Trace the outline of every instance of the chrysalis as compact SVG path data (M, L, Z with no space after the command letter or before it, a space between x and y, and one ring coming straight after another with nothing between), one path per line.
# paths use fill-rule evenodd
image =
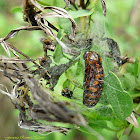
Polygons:
M83 104L89 107L91 107L95 106L98 102L101 96L102 90L103 90L104 80L104 73L102 65L102 61L100 55L97 53L93 51L89 51L89 52L84 53L85 67L85 72L84 87L83 100Z

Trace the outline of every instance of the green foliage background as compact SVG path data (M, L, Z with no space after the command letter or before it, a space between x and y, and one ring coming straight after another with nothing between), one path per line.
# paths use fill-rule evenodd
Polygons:
M106 0L107 10L107 15L106 20L98 19L97 25L98 29L93 28L93 32L95 29L101 36L105 30L106 34L118 42L121 51L123 55L133 56L134 58L138 58L135 64L127 64L121 67L117 73L117 77L113 72L109 72L108 59L104 58L103 63L105 71L108 74L105 79L105 83L103 96L101 98L100 103L105 106L98 106L93 110L89 112L86 107L82 110L83 105L78 105L81 107L81 111L88 118L89 126L104 137L107 140L111 140L117 138L122 140L129 139L140 139L139 132L140 132L140 128L134 128L131 136L128 135L133 125L129 125L126 121L124 121L126 117L130 115L133 108L138 108L138 113L140 110L138 104L132 104L132 98L136 97L140 97L140 80L139 65L138 61L140 57L140 37L139 39L140 32L140 28L133 20L132 15L132 11L136 0L123 0L112 1ZM36 133L27 131L20 130L16 127L17 130L10 132L10 129L6 129L5 124L11 127L15 126L17 117L17 112L15 111L11 112L10 116L5 119L4 115L9 116L6 110L9 109L1 107L0 114L0 123L4 125L0 129L0 137L9 136L31 136L32 139L37 139L41 138L53 140L65 139L70 140L90 140L97 139L93 130L88 132L89 129L82 128L82 127L78 130L74 129L66 136L61 134L55 133L45 136L41 136ZM20 7L20 2L18 1L11 2L10 0L0 0L0 38L3 37L13 29L17 28L24 25L28 25L23 20L22 10ZM42 35L39 31L29 32L24 31L15 38L9 41L17 47L21 49L24 53L28 55L32 58L36 58L42 55L41 43L39 43L39 39ZM93 13L99 13L99 15L102 15L102 9L101 4L99 0L93 0L89 8L95 7L91 11L85 10L87 11L82 10L76 11L68 10L69 14L74 18L77 24L83 20L82 17L91 15ZM71 81L76 80L72 77L78 76L75 78L81 77L81 72L79 72L82 67L83 61L81 56L80 62L75 66L70 69L60 78L59 83L54 89L61 91L62 85L67 79ZM70 22L65 19L50 19L50 22L54 24L61 29L60 38L64 33L70 33ZM40 4L51 6L57 6L63 8L66 6L63 0L39 0ZM58 48L55 52L54 62L59 63L67 60L63 58L63 54L57 54L62 51ZM80 99L75 103L79 104L82 99L81 89L77 89L75 93L75 98ZM5 54L4 50L0 48L0 54ZM4 101L0 102L0 106L4 106L5 102ZM11 105L9 100L5 99L9 106ZM82 25L82 31L84 32L85 25ZM97 49L92 49L100 52L100 50L97 46ZM0 95L0 99L3 100L4 96ZM105 28L102 28L102 21L104 26L105 24ZM82 83L81 78L79 81L81 85ZM74 73L75 69L78 70ZM7 83L6 79L3 80ZM14 119L14 125L12 122ZM139 116L138 121L140 122ZM4 121L6 123L1 123ZM124 134L122 137L122 132ZM139 24L140 26L140 19Z

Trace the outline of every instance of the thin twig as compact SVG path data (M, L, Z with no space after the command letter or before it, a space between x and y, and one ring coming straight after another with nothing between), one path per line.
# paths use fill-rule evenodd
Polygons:
M80 0L80 7L81 5L82 9L86 9L86 4L85 6L84 0Z
M6 42L8 45L10 47L14 50L22 55L28 59L33 60L31 58L18 49L14 47L14 46L7 42ZM34 63L36 66L40 67L34 60L30 62Z
M133 112L140 117L140 113L136 112L133 108Z

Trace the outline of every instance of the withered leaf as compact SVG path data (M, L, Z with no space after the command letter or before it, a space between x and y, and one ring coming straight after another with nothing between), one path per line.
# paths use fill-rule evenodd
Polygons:
M101 0L102 7L104 16L106 16L106 5L105 0Z

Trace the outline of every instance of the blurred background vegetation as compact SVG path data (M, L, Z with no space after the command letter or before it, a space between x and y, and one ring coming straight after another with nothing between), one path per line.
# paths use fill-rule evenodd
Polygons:
M113 38L117 41L120 47L122 54L128 54L128 56L132 56L136 58L140 58L140 18L139 14L140 8L140 0L123 0L112 1L106 0L107 11L107 15L106 19L108 22L108 29L112 34ZM77 130L73 130L66 136L56 133L45 136L42 136L34 132L24 131L26 130L21 129L17 126L18 118L18 113L14 108L10 100L5 95L0 94L0 139L4 139L4 137L19 137L17 136L31 137L34 139L42 139L57 140L61 139L72 140L96 140L94 136L83 133ZM11 30L28 24L23 21L22 9L21 6L22 2L18 0L10 1L12 0L0 0L0 38L6 36ZM17 33L19 34L16 39L10 40L14 46L18 47L26 54L32 58L40 56L42 52L41 43L38 43L41 35L42 34L38 31L31 32L25 31ZM103 130L106 140L112 140L117 139L115 133L110 131ZM134 129L129 139L138 140L140 139L140 128L134 128ZM56 7L57 6L64 8L65 4L63 0L51 0L50 5L54 3ZM8 80L0 74L0 84L4 84L9 88L13 85L10 85ZM100 0L96 0L95 11L102 13L102 9ZM0 53L5 54L4 50L0 46ZM140 118L138 118L139 123L140 125ZM129 81L131 77L128 76ZM126 136L124 139L128 139ZM28 140L32 138L27 138Z

